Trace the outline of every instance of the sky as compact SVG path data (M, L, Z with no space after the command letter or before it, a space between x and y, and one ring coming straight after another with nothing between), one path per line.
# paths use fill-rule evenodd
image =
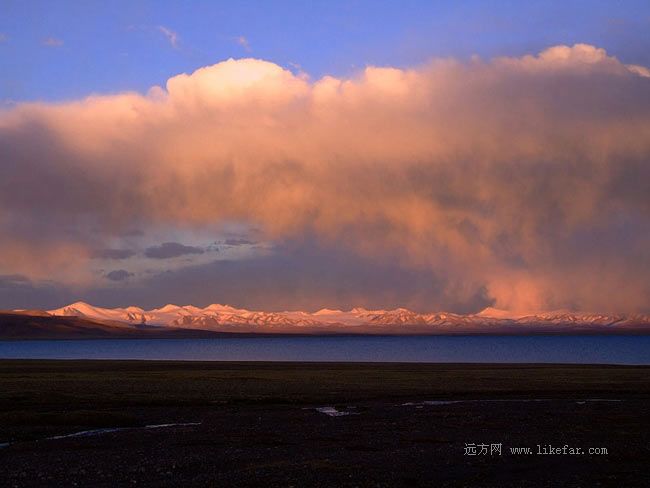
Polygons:
M270 310L403 306L418 311L476 312L489 305L512 310L561 309L650 313L650 4L641 1L485 2L165 2L0 1L0 308L53 308L78 300L107 306L228 303L234 306Z

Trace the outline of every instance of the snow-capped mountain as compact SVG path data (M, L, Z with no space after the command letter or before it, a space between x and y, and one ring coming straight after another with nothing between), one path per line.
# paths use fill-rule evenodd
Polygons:
M298 311L269 312L240 309L225 305L214 304L204 307L168 305L148 311L134 306L123 308L108 309L92 306L81 301L61 308L48 311L51 316L75 316L104 321L229 332L286 333L434 333L505 333L582 332L650 332L650 315L601 314L563 311L515 313L492 308L488 308L476 314L463 315L443 312L421 314L402 308L391 310L367 310L363 308L355 308L349 311L323 309L313 313Z

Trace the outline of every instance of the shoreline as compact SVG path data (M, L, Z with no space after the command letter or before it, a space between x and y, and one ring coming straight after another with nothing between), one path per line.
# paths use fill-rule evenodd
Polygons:
M21 337L9 336L3 336L0 330L0 342L56 341L89 341L112 340L199 340L281 338L392 338L441 337L579 337L645 337L650 336L650 330L636 331L631 330L623 331L592 331L570 332L554 331L499 332L485 332L481 331L471 332L417 333L345 333L341 332L323 333L284 333L232 332L210 331L199 329L186 329L197 333L169 335L171 334L133 336L131 335L65 336L56 335L41 337L25 336Z

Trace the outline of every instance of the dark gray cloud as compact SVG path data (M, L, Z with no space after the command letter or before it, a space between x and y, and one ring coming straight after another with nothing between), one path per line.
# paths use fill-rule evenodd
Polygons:
M17 274L11 274L9 275L0 275L0 289L18 284L22 284L29 283L30 280L25 276Z
M229 246L255 245L257 243L254 241L252 241L248 239L238 238L231 238L224 241L223 240L223 244Z
M134 276L134 274L122 269L118 269L120 270L114 270L106 274L106 278L112 281L123 281L129 278L130 277Z
M127 259L131 257L135 256L136 252L134 250L126 249L100 249L95 251L92 255L93 258L98 259L105 259L120 260Z
M26 277L19 275L0 275L0 309L4 310L21 309L51 309L59 306L63 303L70 303L74 301L72 292L63 285L54 283L47 283L35 284Z
M146 257L154 259L165 259L178 257L186 255L201 254L205 252L203 248L184 245L180 243L172 242L166 242L158 246L148 247L144 253Z
M145 234L143 230L141 229L128 229L121 233L122 236L127 237L137 237L144 236Z
M146 308L154 308L169 303L203 305L222 303L245 308L276 311L290 309L314 311L324 307L348 309L358 306L369 308L388 308L405 307L421 312L441 310L463 313L475 312L493 304L482 283L461 286L454 278L427 268L418 269L389 260L379 263L370 258L361 258L354 252L325 248L310 240L277 246L273 254L242 260L217 260L210 263L153 273L142 280L130 280L127 285L116 288L97 288L75 298L102 306L125 306L134 304Z
M0 308L29 308L52 309L80 300L106 307L135 305L153 309L167 303L190 304L205 306L211 303L222 303L245 308L276 311L290 309L317 310L323 307L349 309L358 306L369 308L388 308L405 307L421 312L441 310L463 313L475 312L493 303L480 282L459 292L452 278L428 269L417 269L389 261L378 264L372 259L359 258L355 253L324 248L311 241L277 246L273 254L235 261L219 260L206 264L152 273L143 280L128 279L131 275L127 270L116 270L106 274L106 278L119 281L121 286L95 287L80 293L61 284L35 285L24 277L0 277Z

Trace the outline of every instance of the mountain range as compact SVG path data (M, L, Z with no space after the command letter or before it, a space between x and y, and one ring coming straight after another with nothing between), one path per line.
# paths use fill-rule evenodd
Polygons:
M565 311L523 312L516 313L489 307L477 314L458 314L442 312L426 313L417 313L404 308L389 310L369 310L362 308L354 308L348 311L323 309L316 312L292 311L274 312L254 311L216 304L201 308L189 305L181 306L169 304L157 309L147 310L133 306L122 308L101 308L82 302L77 302L60 308L43 312L46 316L84 319L107 325L128 326L162 331L168 329L228 333L253 333L312 334L329 333L342 334L512 334L559 333L650 333L650 315L634 314L607 314Z

